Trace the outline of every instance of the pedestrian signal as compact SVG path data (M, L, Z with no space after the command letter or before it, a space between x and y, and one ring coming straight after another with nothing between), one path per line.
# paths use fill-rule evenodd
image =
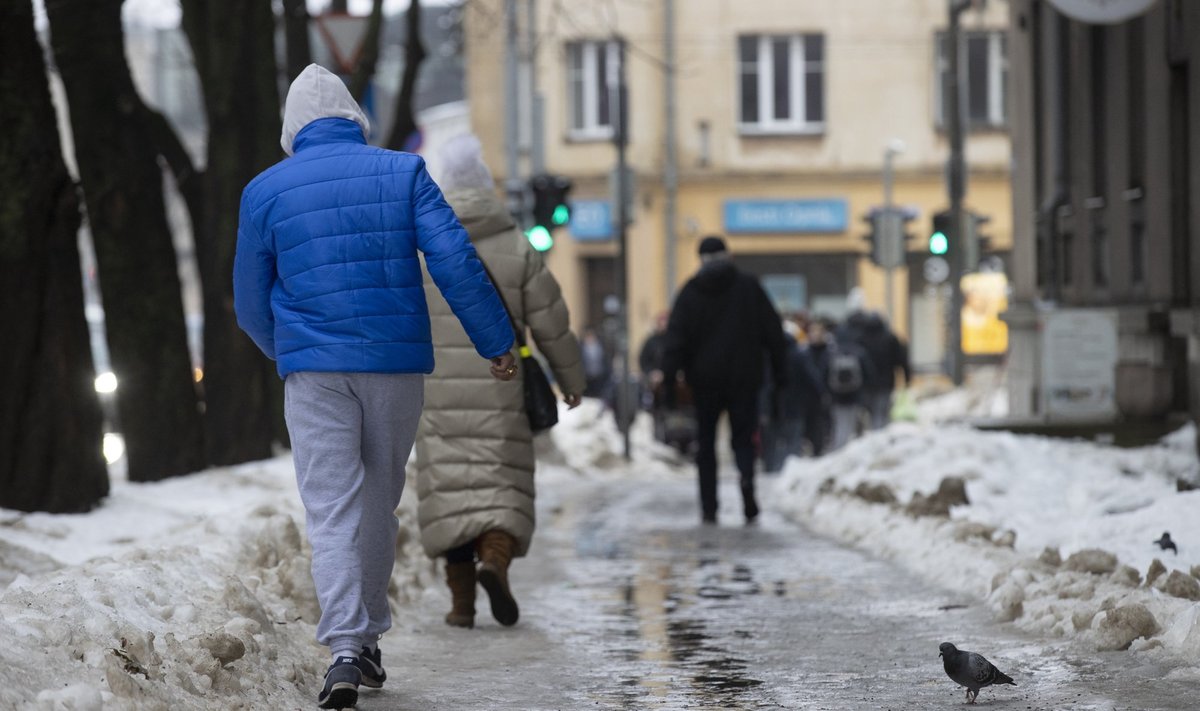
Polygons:
M932 229L928 243L928 250L930 254L937 256L946 256L950 250L952 232L951 225L951 214L947 211L934 213Z
M554 243L553 230L570 222L570 208L567 198L572 186L571 181L563 176L542 174L529 179L529 187L532 198L531 220L532 224L526 232L526 236L535 250L545 252L552 248Z

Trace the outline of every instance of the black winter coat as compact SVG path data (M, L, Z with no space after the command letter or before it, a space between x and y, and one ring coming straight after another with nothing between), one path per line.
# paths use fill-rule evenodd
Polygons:
M874 379L865 383L868 389L879 391L893 391L896 383L895 371L898 367L902 371L907 384L910 377L910 368L907 348L880 317L871 314L863 322L857 332L856 342L862 347L871 362Z
M741 272L729 261L707 263L683 288L677 297L669 319L663 371L666 383L673 383L677 373L682 370L691 388L724 392L745 391L757 393L764 380L764 359L770 362L776 383L787 383L784 334L781 319L756 278Z

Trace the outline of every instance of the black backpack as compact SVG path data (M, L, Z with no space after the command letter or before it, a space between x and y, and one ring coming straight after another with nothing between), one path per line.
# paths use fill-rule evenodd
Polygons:
M863 374L861 362L858 356L849 352L841 351L832 354L828 374L830 391L835 394L850 394L860 390L863 383Z

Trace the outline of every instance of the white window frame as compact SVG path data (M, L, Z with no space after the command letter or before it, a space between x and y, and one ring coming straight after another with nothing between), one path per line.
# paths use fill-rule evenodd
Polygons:
M1003 48L1006 30L980 30L966 32L962 38L964 45L969 36L987 35L988 44L988 116L985 121L972 120L968 112L964 119L965 129L1007 129L1009 121L1004 104L1004 82L1009 63ZM943 76L948 68L948 59L943 50L947 36L947 32L939 31L935 36L934 51L935 55L934 68L934 122L940 129L946 126ZM965 78L969 75L965 51L959 69ZM960 83L961 98L965 103L968 90L967 79Z
M739 132L744 135L821 134L825 129L826 120L807 121L807 78L812 65L816 65L822 78L826 79L824 51L819 62L809 62L805 60L805 38L819 33L774 34L762 33L746 33L738 35L736 49L736 83L738 88L737 121ZM745 38L754 38L757 44L756 66L758 97L758 121L745 122L742 112L741 92L743 71L740 42ZM772 51L774 42L781 39L788 39L789 93L789 109L787 118L778 120L775 116L774 91L774 66ZM822 81L822 92L828 85L828 81ZM826 114L828 109L828 102L823 102Z
M567 100L568 138L575 141L591 141L612 140L615 104L611 97L612 85L616 80L615 73L621 60L619 43L614 40L572 40L567 43ZM610 94L608 124L600 123L599 110L601 92ZM583 83L583 117L576 116L574 91L576 80ZM605 86L599 86L599 61L605 61L607 65L607 82ZM581 53L581 70L576 71L571 53L574 47L578 47Z

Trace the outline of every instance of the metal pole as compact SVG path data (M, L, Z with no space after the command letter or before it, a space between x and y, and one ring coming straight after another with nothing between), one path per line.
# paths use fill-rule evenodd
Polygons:
M960 89L961 45L960 16L971 4L970 0L948 0L949 20L946 42L948 65L945 93L946 128L950 152L947 169L947 184L951 225L950 270L949 284L951 297L946 315L947 337L946 349L947 369L952 381L959 386L964 382L964 356L961 345L961 314L963 299L960 282L968 266L965 259L967 234L964 217L964 198L966 190L966 171L964 150L963 103Z
M519 26L517 12L517 0L505 0L505 15L506 37L504 64L505 108L505 183L509 210L517 219L520 226L525 227L522 215L524 209L524 186L519 176L519 119L518 56Z
M676 220L678 181L677 166L676 125L677 119L675 51L675 21L674 0L665 0L664 13L665 85L664 89L665 119L664 195L665 259L665 294L667 307L671 305L675 290L676 274L677 229Z
M618 356L621 362L621 377L617 397L618 422L623 436L624 457L631 460L630 423L632 408L630 386L628 299L627 215L627 130L628 112L623 39L617 39L616 83L613 99L609 105L615 107L613 138L616 149L616 203L618 248L615 284L620 307L618 314ZM610 70L609 77L615 76Z
M893 160L895 153L894 149L890 146L885 149L883 177L883 206L884 214L888 215L887 222L889 226L895 222L891 215L893 208ZM885 269L885 299L887 319L890 327L894 329L895 325L893 285L894 268L890 262ZM891 235L877 235L876 239L891 238Z

